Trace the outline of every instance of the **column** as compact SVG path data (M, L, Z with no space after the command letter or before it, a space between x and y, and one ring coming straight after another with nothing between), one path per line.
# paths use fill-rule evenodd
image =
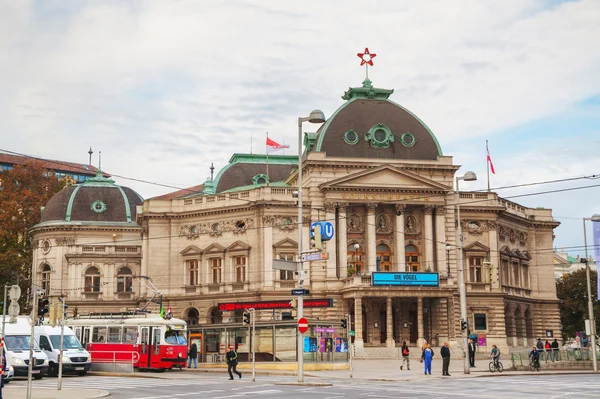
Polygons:
M148 276L148 271L149 249L149 239L148 235L149 231L149 227L147 224L142 227L142 244L141 267L141 276ZM139 284L139 291L140 289L139 296L141 298L145 298L147 295L147 288L145 284Z
M395 347L395 340L393 336L393 326L392 301L392 297L387 297L387 301L386 306L387 304L386 315L386 336L387 334L386 345L387 347L391 348Z
M354 344L356 348L363 348L364 346L363 336L362 313L362 297L355 297L355 310L354 314L355 318L354 322L355 324L355 337Z
M326 242L324 247L329 254L328 260L326 262L327 267L326 274L326 280L332 280L337 278L337 256L335 235L335 231L336 221L337 221L335 212L336 208L336 204L328 202L324 202L325 214L325 220L331 222L334 226L334 238L331 240ZM344 254L341 251L340 256Z
M436 208L435 213L435 216L436 242L435 242L437 257L436 271L440 272L446 270L447 266L446 261L447 253L445 249L446 244L445 217L445 208L441 206Z
M339 224L338 222L337 243L339 249L339 253L340 259L339 258L340 276L342 279L347 277L347 255L348 251L347 246L348 246L347 239L347 213L346 208L347 204L339 204L338 218Z
M273 228L269 225L265 225L263 231L263 262L264 266L263 271L263 287L273 287L273 256Z
M417 346L420 348L423 344L425 339L424 338L423 307L423 300L420 296L418 299L417 297L417 319L418 331Z
M404 217L405 205L396 205L395 208L396 212L395 225L395 249L394 258L395 260L393 270L402 272L406 271L405 260L405 235L404 231L405 227Z
M431 272L436 270L434 262L433 251L433 223L432 214L433 208L428 206L424 207L424 225L423 232L425 251L425 260L424 271L430 270Z
M371 272L377 271L376 252L376 234L375 217L376 205L369 204L367 207L367 257L368 271Z

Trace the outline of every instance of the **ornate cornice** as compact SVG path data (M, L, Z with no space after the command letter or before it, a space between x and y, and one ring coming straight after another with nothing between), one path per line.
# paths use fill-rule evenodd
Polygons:
M179 236L185 236L189 240L195 240L201 235L208 235L213 238L221 236L224 232L232 232L236 235L244 234L248 228L253 228L255 224L254 219L250 218L246 218L244 219L230 220L219 222L213 222L199 223L192 225L185 225L180 227Z

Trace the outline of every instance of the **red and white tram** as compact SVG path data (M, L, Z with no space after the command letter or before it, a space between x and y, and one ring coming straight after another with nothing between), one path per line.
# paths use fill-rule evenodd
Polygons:
M185 321L173 318L167 320L159 316L91 316L67 320L67 325L72 328L82 344L91 355L93 363L111 363L132 364L136 368L144 370L162 370L185 367L187 355L187 325Z

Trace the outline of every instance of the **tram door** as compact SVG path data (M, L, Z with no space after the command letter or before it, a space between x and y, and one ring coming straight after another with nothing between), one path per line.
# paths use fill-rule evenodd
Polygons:
M153 368L161 368L161 356L160 352L161 342L161 327L150 327L150 334L152 338L151 345L149 353L149 366Z
M139 365L138 367L143 368L150 367L150 354L149 356L150 348L150 343L149 339L150 335L150 327L142 327L141 329L139 349L140 356Z

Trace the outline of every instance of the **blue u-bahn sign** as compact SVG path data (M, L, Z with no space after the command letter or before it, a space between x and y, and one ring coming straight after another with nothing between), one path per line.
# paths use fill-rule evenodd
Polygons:
M372 286L411 286L434 287L439 287L439 274L431 272L372 272Z

